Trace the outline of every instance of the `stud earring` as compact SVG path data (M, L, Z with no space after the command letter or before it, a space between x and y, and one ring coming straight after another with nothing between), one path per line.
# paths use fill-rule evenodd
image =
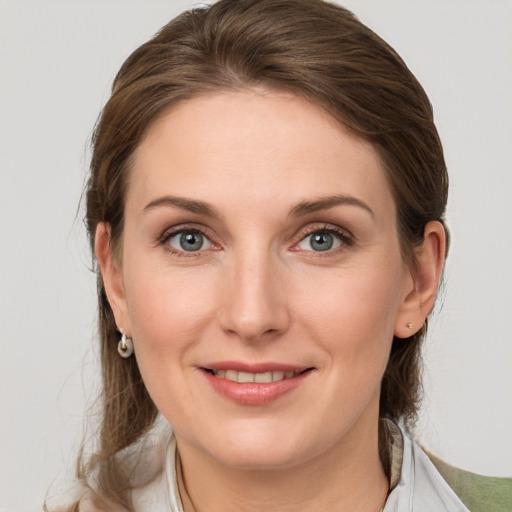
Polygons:
M119 355L123 358L129 358L133 353L134 352L132 339L126 336L126 334L121 331L122 334L121 338L118 343L118 351Z
M406 326L408 329L412 329L412 326L413 324L409 322L409 323L406 324Z

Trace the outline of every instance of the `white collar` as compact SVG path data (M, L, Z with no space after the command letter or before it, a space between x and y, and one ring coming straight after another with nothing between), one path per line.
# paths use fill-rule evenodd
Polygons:
M393 436L392 457L392 468L400 468L399 478L389 494L382 512L429 512L433 511L454 512L470 512L444 480L421 447L407 435L406 431L390 421Z

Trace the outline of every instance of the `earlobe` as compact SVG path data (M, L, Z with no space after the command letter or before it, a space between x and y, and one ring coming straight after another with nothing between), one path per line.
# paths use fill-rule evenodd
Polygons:
M410 271L412 280L408 290L404 294L403 302L395 322L395 336L402 338L408 338L419 330L423 325L434 304L442 275L446 251L446 235L443 225L437 221L431 221L425 226L423 242L415 250L416 266Z
M116 321L118 328L122 328L124 332L130 332L129 318L128 317L124 289L122 271L114 255L110 239L110 226L104 222L97 225L95 236L95 254L99 265L105 291Z

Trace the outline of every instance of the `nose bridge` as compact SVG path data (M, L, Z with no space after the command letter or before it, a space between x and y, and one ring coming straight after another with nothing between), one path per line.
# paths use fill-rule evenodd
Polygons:
M254 245L235 252L230 265L231 269L225 291L225 299L222 314L222 320L223 328L232 333L236 333L240 338L251 341L269 337L285 330L288 324L288 313L286 303L280 289L280 272L278 259L268 248L264 248Z

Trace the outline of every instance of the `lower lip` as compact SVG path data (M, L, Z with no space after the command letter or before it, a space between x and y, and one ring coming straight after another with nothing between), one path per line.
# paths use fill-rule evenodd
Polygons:
M203 370L200 371L206 378L215 391L222 395L239 404L244 405L260 406L269 404L287 394L295 389L311 374L310 370L293 377L270 383L240 383L223 378L217 377Z

